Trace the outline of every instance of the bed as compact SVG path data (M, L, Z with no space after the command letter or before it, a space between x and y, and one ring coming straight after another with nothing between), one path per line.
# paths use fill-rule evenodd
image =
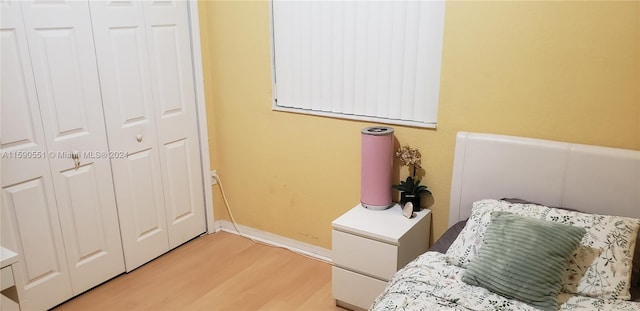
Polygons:
M369 310L627 310L640 311L640 246L635 247L639 238L640 216L640 151L627 150L501 135L459 132L456 139L449 217L449 229L428 252L420 256L395 274L382 294L375 301Z

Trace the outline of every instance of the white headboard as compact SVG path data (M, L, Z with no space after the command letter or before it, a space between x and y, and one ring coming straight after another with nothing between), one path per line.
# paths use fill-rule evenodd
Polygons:
M640 218L640 151L593 146L519 137L477 133L459 132L457 136L453 170L449 222L449 226L469 217L473 201L484 199L517 198L550 206L560 206L576 209L584 212Z

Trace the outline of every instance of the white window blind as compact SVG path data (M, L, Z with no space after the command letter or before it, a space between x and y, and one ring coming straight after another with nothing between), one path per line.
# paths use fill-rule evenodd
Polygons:
M272 0L274 109L395 124L428 127L436 127L440 78L445 1L286 1Z

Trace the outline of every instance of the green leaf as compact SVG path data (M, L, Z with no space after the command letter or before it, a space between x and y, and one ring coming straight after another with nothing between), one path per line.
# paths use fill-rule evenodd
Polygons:
M400 184L396 185L392 185L393 189L404 192L408 194L415 194L417 195L426 193L431 194L426 185L421 185L421 180L416 179L412 176L408 176L404 181L400 180Z

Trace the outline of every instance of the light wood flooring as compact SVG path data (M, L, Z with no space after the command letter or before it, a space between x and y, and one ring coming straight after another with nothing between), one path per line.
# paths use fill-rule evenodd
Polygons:
M197 238L141 267L128 274L121 275L55 308L60 311L75 310L336 310L345 310L335 306L331 293L331 265L296 254L284 249L262 245L230 233L219 232Z

